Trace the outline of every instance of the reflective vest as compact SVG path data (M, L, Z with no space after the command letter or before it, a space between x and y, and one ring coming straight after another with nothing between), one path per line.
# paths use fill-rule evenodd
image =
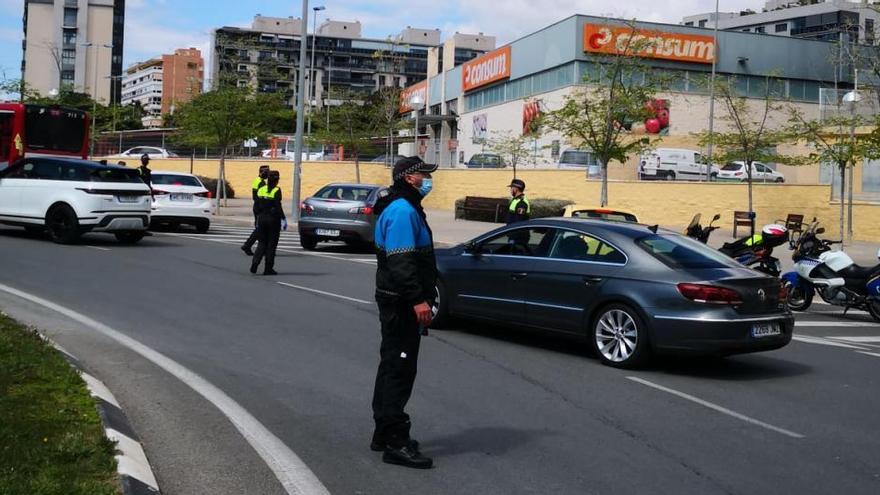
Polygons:
M526 208L525 210L525 214L528 215L530 214L530 204L527 198L523 194L523 196L513 198L510 202L509 207L509 212L513 213L517 208L519 202L524 203Z
M258 198L272 200L276 198L278 193L280 192L280 188L276 186L270 192L267 185L262 185L257 192Z
M752 236L745 241L745 245L750 247L755 246L762 244L763 238L762 234L759 233Z
M264 184L264 179L260 177L258 177L253 180L252 185L252 189L256 191L258 191Z

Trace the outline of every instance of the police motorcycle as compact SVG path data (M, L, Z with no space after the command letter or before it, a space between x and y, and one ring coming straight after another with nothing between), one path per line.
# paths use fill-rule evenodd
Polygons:
M880 264L870 268L856 265L850 256L841 251L832 251L831 246L841 242L826 240L817 237L825 231L814 219L810 226L797 241L794 248L795 271L786 273L782 276L783 284L788 290L787 303L793 311L804 311L809 308L816 293L828 304L845 307L844 313L851 308L868 311L875 320L880 321Z
M789 234L785 226L778 224L769 224L764 226L760 232L753 235L724 244L718 251L728 256L734 258L737 262L774 277L778 277L781 273L781 265L778 259L772 256L773 248L777 247L788 242ZM685 231L686 235L703 243L707 243L709 237L713 231L719 228L711 225L721 217L717 213L708 226L704 227L700 225L701 214L696 214Z

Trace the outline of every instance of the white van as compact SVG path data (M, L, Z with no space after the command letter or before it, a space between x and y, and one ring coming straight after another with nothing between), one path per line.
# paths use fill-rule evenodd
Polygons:
M567 149L561 154L557 163L557 168L586 168L589 177L599 177L601 174L601 167L591 150Z
M700 152L686 149L659 148L643 155L640 160L638 173L641 180L703 180L706 175L706 160ZM713 165L710 171L710 180L716 180L721 169Z

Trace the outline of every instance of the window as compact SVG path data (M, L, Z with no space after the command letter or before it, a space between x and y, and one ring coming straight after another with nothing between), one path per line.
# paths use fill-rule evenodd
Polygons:
M605 242L583 233L571 231L562 231L555 242L550 254L551 258L570 260L622 264L626 263L626 258L624 254Z
M27 179L34 178L34 164L31 162L18 162L5 170L0 176L1 177L9 179Z
M316 198L334 200L357 201L366 201L375 189L371 188L358 187L354 186L326 186L317 192L314 196Z
M786 23L775 24L775 32L780 33L778 32L783 32L788 30L788 24Z
M36 162L33 173L33 178L45 180L61 180L62 176L62 166L56 162Z
M76 30L67 30L67 29L63 31L63 45L76 45L77 34Z
M750 28L746 28L741 30L744 32L750 32Z
M62 65L74 65L76 57L76 49L64 49L62 52Z
M171 174L154 174L151 175L152 184L164 185L187 186L202 187L202 183L197 178L192 176Z
M756 33L765 33L765 27L763 26L758 26L760 27L756 27L754 31Z
M707 23L707 20L700 20L698 24L700 28L706 27ZM692 26L692 23L691 24Z
M685 26L694 26L693 21L689 21L684 23Z
M553 229L546 227L534 227L510 230L480 243L480 250L481 254L500 255L511 255L537 257L546 257L552 237Z
M867 43L873 45L875 38L875 24L873 19L865 19L865 39Z
M740 266L732 259L725 256L719 252L700 243L680 235L652 234L636 240L636 245L670 268L677 269L711 269L736 267Z
M64 18L63 22L65 27L76 27L77 23L77 8L64 8Z

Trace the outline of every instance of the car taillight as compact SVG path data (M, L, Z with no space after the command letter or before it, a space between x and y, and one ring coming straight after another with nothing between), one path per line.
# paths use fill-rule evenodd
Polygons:
M152 194L153 196L160 195L165 195L170 194L166 191L157 189L152 189Z
M306 213L310 213L314 212L314 207L306 203L301 203L301 212Z
M211 192L209 191L204 192L194 193L194 196L206 198L211 199L213 196Z
M788 288L785 284L781 284L779 288L778 295L778 300L781 301L785 301L787 300L788 292Z
M371 215L373 211L372 207L367 206L369 207L355 207L350 209L348 212L352 214Z
M715 286L699 284L681 283L677 285L678 291L686 298L696 302L712 304L738 305L743 303L742 299L739 293L731 289Z

